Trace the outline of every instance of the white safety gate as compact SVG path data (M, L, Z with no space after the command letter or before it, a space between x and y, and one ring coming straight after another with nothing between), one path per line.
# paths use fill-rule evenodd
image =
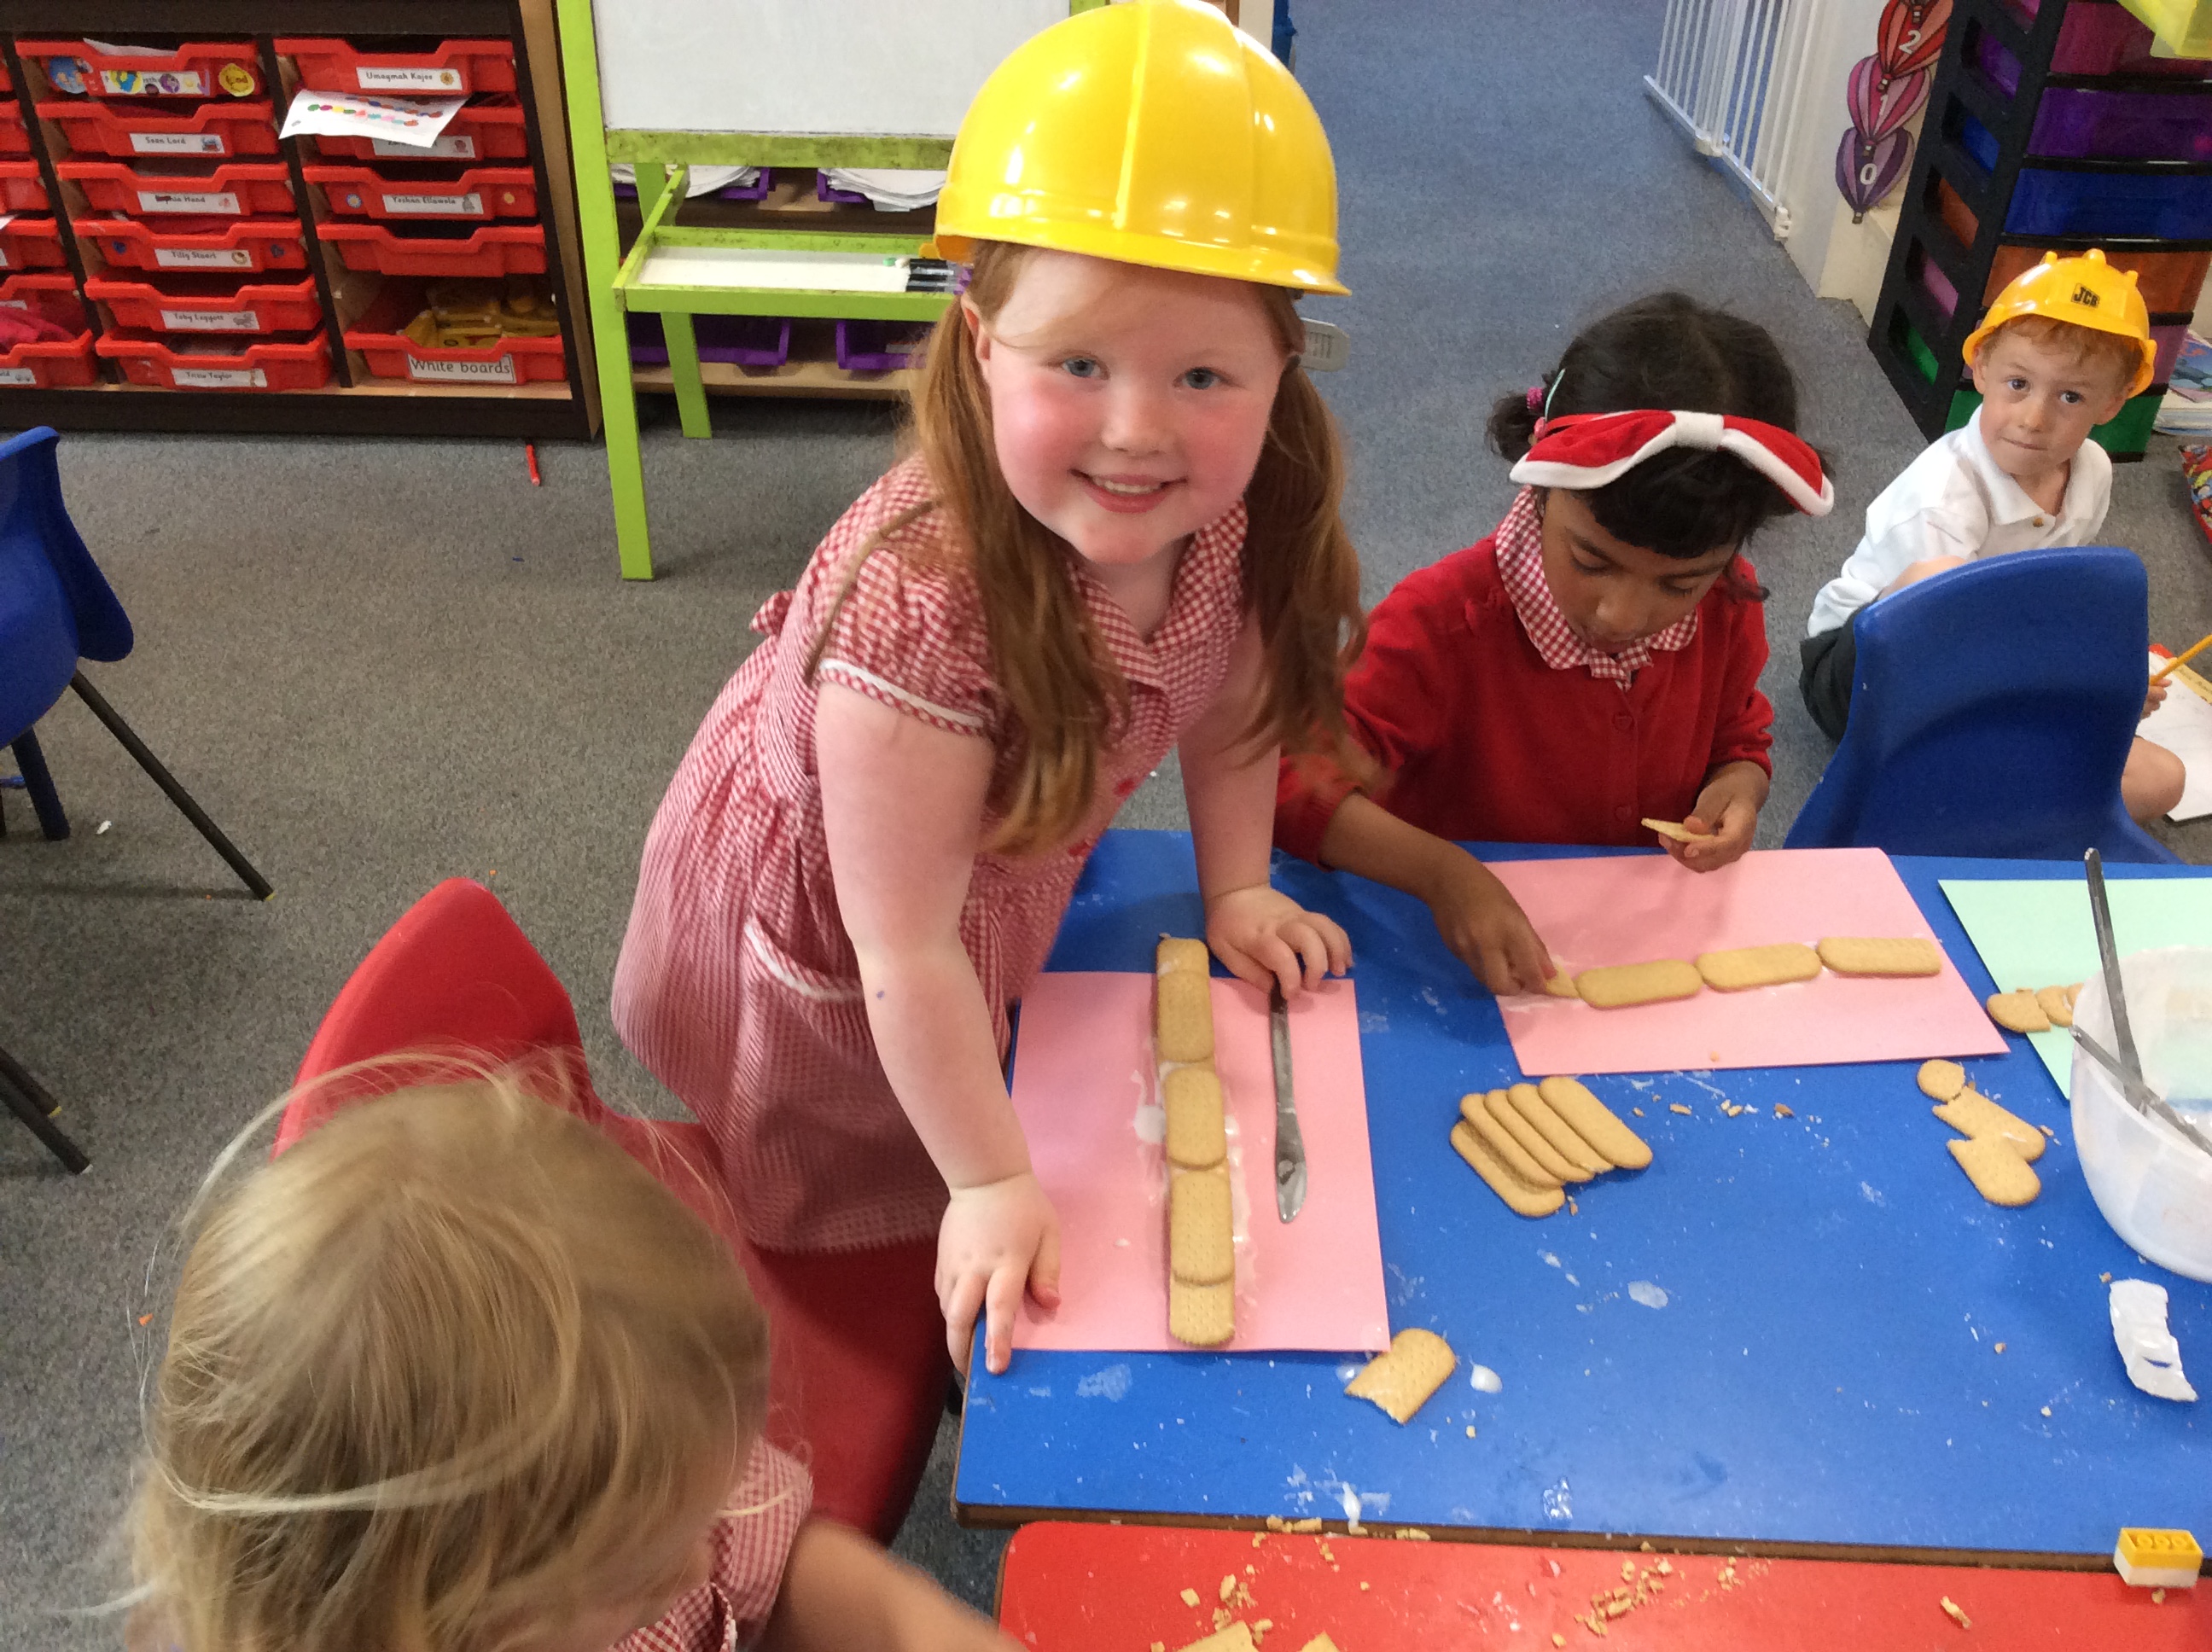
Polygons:
M1644 82L1654 100L1686 130L1698 152L1717 158L1742 181L1779 240L1791 233L1791 203L1780 194L1801 127L1797 105L1808 91L1807 70L1813 42L1813 15L1819 0L1668 0L1656 71Z

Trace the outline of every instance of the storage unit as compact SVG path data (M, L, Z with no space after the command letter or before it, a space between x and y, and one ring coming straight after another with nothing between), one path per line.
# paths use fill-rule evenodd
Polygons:
M1980 403L1960 355L1989 301L2049 250L2065 254L2100 246L2115 267L2136 270L2158 349L2154 383L2094 434L2116 459L2140 458L2212 255L2212 62L2152 57L2150 31L2114 0L1956 0L1870 336L1870 346L1925 435L1962 426Z
M0 418L17 426L586 436L597 424L597 386L575 368L586 334L551 0L0 0L0 152L11 110L23 125L22 170L0 158L0 203L27 215L43 188L45 214L0 222L0 280L33 260L67 284L29 289L21 302L71 305L85 331L70 373L49 365L33 380L0 375ZM560 336L513 338L481 362L408 347L394 282L532 274L552 301ZM299 91L469 97L431 149L414 149L362 137L278 137L286 109Z
M348 349L361 352L371 376L413 383L513 385L566 379L566 363L561 338L508 337L481 349L426 346L408 337L404 330L425 303L425 289L422 283L388 282L376 301L343 336Z

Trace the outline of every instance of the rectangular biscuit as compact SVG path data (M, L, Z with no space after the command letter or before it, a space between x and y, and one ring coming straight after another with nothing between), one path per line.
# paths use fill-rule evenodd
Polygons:
M2031 1203L2040 1192L2039 1178L2008 1139L1992 1135L1948 1140L1948 1148L1982 1197L1993 1205L2015 1208Z
M1696 968L1707 986L1720 991L1737 991L1814 979L1821 973L1822 964L1816 951L1801 943L1779 944L1702 953L1696 958Z
M1230 1186L1225 1172L1218 1170L1185 1171L1173 1175L1170 1186L1170 1253L1171 1273L1176 1279L1193 1285L1218 1285L1233 1280L1234 1266L1232 1210Z
M1181 972L1207 975L1210 972L1210 954L1206 942L1200 939L1162 935L1156 950L1156 973L1162 975Z
M1574 978L1563 969L1558 973L1547 978L1544 984L1544 992L1549 996L1569 999L1578 999L1580 994Z
M1558 1210L1565 1203L1565 1193L1559 1187L1541 1188L1522 1181L1505 1168L1463 1118L1451 1127L1450 1142L1460 1155L1515 1214L1531 1218L1544 1217Z
M1394 1334L1389 1349L1373 1357L1344 1389L1347 1395L1370 1400L1402 1426L1453 1373L1458 1358L1443 1338L1429 1330L1410 1327Z
M1576 1134L1613 1164L1624 1169L1639 1169L1649 1166L1652 1157L1649 1145L1614 1114L1578 1079L1566 1075L1544 1078L1538 1087L1540 1096Z
M1560 1154L1511 1102L1504 1090L1501 1089L1492 1090L1480 1099L1482 1105L1555 1182L1563 1183L1589 1179L1581 1165ZM1466 1114L1468 1101L1462 1101L1462 1115Z
M1968 1086L1931 1110L1936 1117L1971 1138L1994 1136L2009 1142L2026 1162L2032 1163L2041 1157L2048 1143L2039 1130Z
M1575 979L1578 995L1586 1002L1600 1008L1625 1007L1691 997L1703 988L1703 980L1696 966L1682 960L1668 959L1635 964L1603 967L1582 971Z
M1235 1334L1234 1283L1200 1285L1170 1278L1169 1288L1169 1328L1171 1336L1188 1345L1214 1348L1230 1341Z
M1164 1150L1170 1163L1185 1169L1203 1169L1222 1163L1226 1150L1224 1097L1218 1075L1209 1066L1183 1066L1170 1070L1163 1083L1163 1096L1165 1115Z
M1940 974L1944 957L1936 943L1926 938L1831 937L1820 940L1816 950L1824 965L1838 975L1871 976L1926 976Z
M1489 1110L1486 1096L1470 1094L1462 1097L1460 1107L1462 1120L1475 1132L1492 1154L1522 1182L1540 1188L1560 1186L1566 1178L1552 1173L1540 1159L1525 1149L1517 1138Z
M1199 1062L1210 1060L1214 1052L1210 982L1207 975L1180 970L1157 977L1156 1040L1158 1059L1164 1062Z
M1608 1161L1571 1128L1542 1097L1537 1085L1523 1083L1510 1086L1506 1092L1508 1102L1547 1141L1557 1153L1581 1172L1574 1180L1586 1180L1613 1167Z

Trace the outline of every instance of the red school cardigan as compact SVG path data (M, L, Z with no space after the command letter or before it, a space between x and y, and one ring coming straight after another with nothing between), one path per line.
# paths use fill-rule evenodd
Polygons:
M1523 628L1497 568L1493 536L1407 577L1372 611L1366 647L1346 683L1346 720L1352 737L1385 772L1371 795L1395 816L1446 840L1650 846L1641 818L1683 819L1712 769L1735 760L1756 762L1771 774L1771 706L1756 685L1768 653L1761 603L1727 593L1725 577L1700 601L1696 635L1682 650L1656 653L1626 690L1580 670L1547 666ZM1274 823L1276 846L1318 864L1322 835L1355 781L1333 762L1309 755L1282 759ZM1739 557L1733 571L1755 586L1750 563Z

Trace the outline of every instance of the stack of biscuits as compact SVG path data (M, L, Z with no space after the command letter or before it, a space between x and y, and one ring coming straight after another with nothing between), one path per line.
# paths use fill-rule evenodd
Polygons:
M1224 1094L1214 1065L1209 957L1203 940L1162 937L1157 952L1155 1038L1165 1117L1164 1149L1169 1176L1169 1327L1171 1336L1189 1345L1212 1347L1226 1343L1234 1334L1235 1260Z
M1651 1163L1650 1148L1576 1078L1558 1076L1463 1097L1450 1137L1453 1146L1510 1209L1527 1218L1549 1215L1565 1203L1565 1187L1614 1169L1641 1169Z

